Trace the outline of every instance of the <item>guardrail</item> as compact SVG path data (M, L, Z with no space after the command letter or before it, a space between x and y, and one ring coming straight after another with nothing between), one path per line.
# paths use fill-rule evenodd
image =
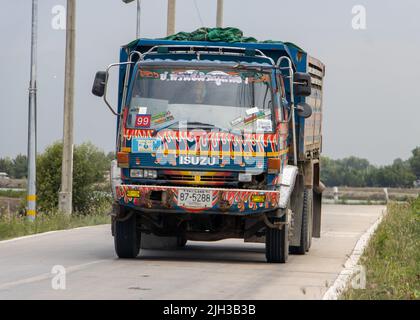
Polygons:
M363 202L374 203L380 203L385 204L391 201L406 201L417 198L420 194L420 188L414 188L407 189L401 188L364 188L342 187L334 187L325 189L323 196L326 203L359 203Z

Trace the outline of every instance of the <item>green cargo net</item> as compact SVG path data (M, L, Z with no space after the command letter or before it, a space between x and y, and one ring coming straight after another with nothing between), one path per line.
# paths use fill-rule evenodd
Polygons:
M259 41L252 37L245 37L243 33L240 29L232 27L222 28L209 28L203 27L191 32L181 32L162 38L162 40L183 41L199 41L218 42L235 43L233 42L246 43L283 43L282 41L270 40L263 41ZM303 52L304 50L292 43L285 42L284 45L292 46L299 50Z
M229 27L227 28L209 28L203 27L191 32L180 32L169 36L163 39L165 40L184 41L199 41L222 42L258 42L255 38L251 37L244 37L242 31L236 28Z

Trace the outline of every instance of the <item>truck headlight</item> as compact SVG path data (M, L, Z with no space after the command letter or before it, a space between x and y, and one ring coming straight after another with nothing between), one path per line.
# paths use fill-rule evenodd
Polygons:
M239 173L238 180L241 182L251 182L252 180L252 176L251 174L243 173Z
M130 172L130 177L133 178L139 178L152 179L156 179L157 177L157 172L156 170L142 169L131 169Z
M145 168L143 175L144 178L151 179L156 179L157 177L157 171L155 170L146 170Z
M141 169L131 169L130 172L130 177L135 178L143 178L144 174L143 170Z

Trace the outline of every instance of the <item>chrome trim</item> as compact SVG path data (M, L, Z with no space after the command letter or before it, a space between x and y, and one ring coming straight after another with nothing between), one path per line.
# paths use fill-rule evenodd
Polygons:
M296 134L295 112L294 91L294 84L293 80L294 78L294 74L293 65L291 59L285 56L278 58L276 65L279 69L280 70L288 70L288 78L290 79L289 83L291 112L292 123L293 135L293 144L294 162L295 167L297 164L297 144L296 139L297 141ZM287 67L280 67L280 66L283 61L287 61L288 65Z

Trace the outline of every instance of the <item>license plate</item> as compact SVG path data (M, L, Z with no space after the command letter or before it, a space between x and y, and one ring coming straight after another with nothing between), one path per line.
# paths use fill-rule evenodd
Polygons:
M178 189L178 205L180 206L194 208L212 208L212 194L211 190L204 190L184 189Z

